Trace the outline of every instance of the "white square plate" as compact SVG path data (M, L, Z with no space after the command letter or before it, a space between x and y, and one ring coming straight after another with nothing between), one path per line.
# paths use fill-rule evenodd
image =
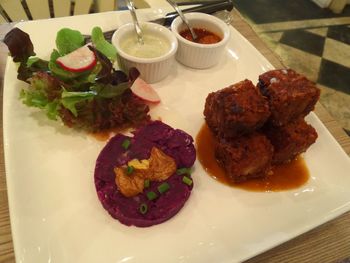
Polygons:
M319 138L304 156L311 175L309 182L297 190L269 193L250 192L229 187L215 181L205 173L198 161L195 164L194 189L190 198L183 209L174 217L163 224L147 228L128 227L111 218L99 202L95 190L93 175L96 158L105 143L97 141L88 135L65 127L58 122L50 121L40 112L25 106L18 99L20 89L27 84L16 80L16 65L9 60L6 68L4 89L4 141L7 178L12 230L17 262L114 262L234 262L244 260L294 237L344 213L350 209L350 159L314 114L310 114L307 119L317 130ZM156 107L153 114L174 127L183 129L195 137L203 122L203 110L205 98L209 92L217 90L246 78L256 82L259 74L272 68L269 62L247 41L235 29L231 28L231 38L223 58L216 67L205 70L193 70L176 63L170 76L161 82L154 85L162 100L162 105ZM54 47L56 32L63 27L75 28L86 34L96 25L108 30L129 21L129 14L121 12L107 13L22 23L17 26L30 35L38 56L46 59ZM160 13L144 10L139 13L143 19L152 19Z

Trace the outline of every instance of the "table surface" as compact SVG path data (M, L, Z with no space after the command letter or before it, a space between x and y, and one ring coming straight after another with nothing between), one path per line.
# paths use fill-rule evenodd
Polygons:
M266 262L341 262L350 257L350 211L337 218L283 244L253 258L245 262L247 263ZM3 146L2 113L2 106L0 108L0 120L1 126L0 133L0 262L15 262L11 232L10 219L8 205L5 171ZM234 9L232 25L260 51L270 62L274 67L279 68L283 67L283 63L279 59L259 38L257 35L236 10ZM319 118L325 125L343 148L347 154L350 154L350 139L333 118L327 112L319 103L316 107L315 112ZM7 54L7 47L2 43L0 43L0 100L2 105L4 72L6 64ZM13 24L4 24L0 26L0 39L3 39L5 35L13 26Z

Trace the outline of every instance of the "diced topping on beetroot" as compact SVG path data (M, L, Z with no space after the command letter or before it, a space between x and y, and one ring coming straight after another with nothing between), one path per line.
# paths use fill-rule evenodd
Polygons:
M176 164L174 160L159 149L153 146L149 160L142 160L134 159L128 162L126 169L122 167L116 167L114 170L116 176L115 181L118 188L123 195L127 197L131 197L143 192L144 185L144 181L148 180L161 182L169 178L176 170Z
M128 170L120 167L116 167L114 170L115 174L115 182L118 187L119 191L126 197L131 197L143 192L144 186L144 180L140 172L133 171L132 173L128 172Z

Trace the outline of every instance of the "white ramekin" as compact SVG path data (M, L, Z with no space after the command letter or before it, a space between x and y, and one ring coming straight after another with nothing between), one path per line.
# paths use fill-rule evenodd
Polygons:
M186 66L193 68L202 69L211 67L218 63L222 56L230 36L230 31L228 26L222 21L214 16L202 13L186 13L185 15L192 27L206 29L216 34L222 38L220 42L213 44L201 44L192 42L182 37L179 33L183 30L187 29L179 16L172 23L171 28L179 42L179 45L176 57L178 61Z
M139 24L140 25L144 33L151 34L155 34L160 35L169 41L170 45L170 48L167 53L159 57L153 58L143 58L132 56L124 52L120 47L120 43L127 35L131 34L135 34L136 39L136 34L132 23L126 24L122 26L113 34L112 39L112 44L116 47L118 54L118 58L122 69L127 70L132 67L136 67L139 71L142 79L149 83L154 83L159 81L166 77L170 72L171 68L174 63L175 59L175 54L178 47L178 43L176 38L172 32L165 27L154 23L148 22L144 22Z

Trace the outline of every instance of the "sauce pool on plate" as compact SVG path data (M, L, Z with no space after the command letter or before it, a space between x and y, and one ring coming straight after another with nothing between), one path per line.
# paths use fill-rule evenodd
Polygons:
M266 178L258 179L252 179L242 183L234 183L227 177L223 168L221 168L216 160L214 153L215 150L214 145L214 137L206 124L204 124L201 129L196 138L196 144L198 159L208 174L215 179L230 186L252 191L279 191L298 188L307 182L309 178L309 173L303 158L299 156L298 158L291 162L283 165L274 166L271 173Z
M88 133L94 138L99 141L106 141L110 139L112 137L119 133L126 133L131 129L116 127L108 129L101 131L96 132L92 132Z
M214 44L219 42L223 39L211 31L201 28L193 28L194 31L198 38L194 41L190 32L189 29L184 30L179 33L182 37L190 41L202 44Z

